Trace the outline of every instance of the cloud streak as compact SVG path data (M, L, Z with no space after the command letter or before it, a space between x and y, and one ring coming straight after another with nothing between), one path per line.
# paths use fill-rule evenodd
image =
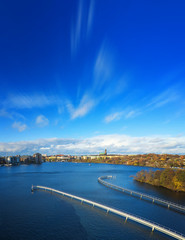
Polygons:
M175 89L171 88L169 89L168 89L158 95L152 99L148 105L146 106L152 109L154 109L162 107L177 100L179 96L178 97L177 91L176 93Z
M12 114L8 112L4 109L0 109L0 117L3 117L11 119L13 118Z
M120 120L123 114L123 112L115 112L117 113L113 113L105 117L105 119L104 119L106 123L111 123L109 122Z
M106 116L104 120L107 123L109 123L113 121L117 121L123 118L126 119L134 118L140 114L142 114L137 110L130 110L126 109L126 110L118 112L116 112Z
M100 90L104 87L105 83L109 80L112 75L113 71L113 57L105 43L103 43L99 51L95 62L94 69L94 86L95 90Z
M10 95L3 103L3 106L7 109L15 108L16 109L25 109L40 108L52 105L57 105L61 103L61 100L56 96L47 96L43 94L27 95L29 94L16 94L18 95L12 94L14 95Z
M71 119L76 119L76 118L85 116L95 105L95 101L88 96L89 95L84 95L81 100L79 105L76 108L68 101L66 105L71 117Z
M38 117L37 115L36 121L36 125L39 127L44 127L48 125L49 124L49 120L43 115L39 115Z
M79 48L81 43L85 40L86 40L91 31L93 19L94 5L94 1L92 0L88 2L90 4L87 4L87 1L79 0L78 8L75 20L73 18L73 21L71 27L71 54L74 55L76 54Z
M12 128L14 128L18 130L20 132L22 132L27 129L27 125L20 122L15 122L12 124Z
M99 101L107 101L121 94L126 90L129 77L129 76L122 72L121 75L115 65L116 60L111 47L108 45L106 41L104 41L101 46L98 52L94 62L93 73L93 78L92 85L91 89L92 95L97 96L95 97L99 96Z
M104 41L99 50L92 66L92 84L86 89L84 89L84 93L82 95L79 105L75 107L73 103L68 99L66 106L71 117L71 119L75 119L79 117L82 117L89 113L94 107L99 105L101 101L102 103L122 93L125 89L127 85L126 82L126 76L115 76L114 66L113 61L114 63L114 57L108 46ZM109 122L109 117L104 121ZM87 80L89 77L87 75Z

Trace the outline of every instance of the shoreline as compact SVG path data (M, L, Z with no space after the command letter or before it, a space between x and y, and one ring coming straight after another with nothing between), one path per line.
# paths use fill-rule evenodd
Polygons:
M145 170L142 170L135 175L137 176L134 176L134 180L140 182L140 183L144 183L157 187L162 187L170 190L174 192L184 192L185 194L185 169L179 169L165 168L167 169L152 171L150 170L149 172Z

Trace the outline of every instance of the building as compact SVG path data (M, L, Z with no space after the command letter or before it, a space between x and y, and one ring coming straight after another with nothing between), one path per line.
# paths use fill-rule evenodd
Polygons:
M7 164L11 164L15 165L20 163L20 156L10 156L6 157L5 161Z
M42 163L42 155L40 153L36 153L33 155L34 161L37 165L38 163Z
M22 163L29 164L34 163L34 159L33 156L28 155L24 155L20 157L20 162Z
M0 157L0 164L5 164L5 157Z
M104 153L101 153L98 155L103 156L107 156L107 149L105 149Z
M59 154L61 155L56 155L57 162L58 161L64 162L70 160L71 156L69 155L65 155Z

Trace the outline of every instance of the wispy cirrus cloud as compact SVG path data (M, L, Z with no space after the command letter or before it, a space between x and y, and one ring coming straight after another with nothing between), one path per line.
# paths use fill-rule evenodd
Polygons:
M153 109L162 107L179 99L179 92L177 92L177 90L173 88L169 88L153 98L147 105L148 108L152 108Z
M72 54L75 54L77 50L78 45L79 47L81 33L82 23L82 15L83 9L82 0L80 0L79 3L78 9L77 16L75 23L72 24L71 31L71 50Z
M127 88L129 76L124 72L119 73L117 69L115 64L117 60L111 46L106 42L108 41L103 41L103 42L98 52L94 62L93 75L92 87L91 88L92 95L97 96L99 96L99 101L107 101L122 94L126 89Z
M72 19L71 32L71 54L74 55L76 54L79 47L82 42L87 39L87 38L90 33L92 25L93 19L94 6L94 2L93 0L87 1L79 0L78 8L77 13L75 19Z
M130 118L134 116L135 115L135 111L131 110L133 111L129 111L126 115L125 117L128 118Z
M146 98L144 102L148 102L150 103L140 104L139 100L136 107L138 108L133 108L129 107L121 112L122 113L117 119L117 112L110 115L110 120L111 118L111 116L116 118L114 119L118 120L121 119L123 117L126 119L134 118L147 113L148 112L156 110L159 108L165 107L165 106L173 103L179 101L181 95L177 88L173 87L171 87L161 92L155 96L151 97L150 95L147 100ZM181 116L184 111L183 112L182 109L179 111L179 116ZM174 114L174 119L178 117L178 116L177 111L175 115Z
M36 125L39 127L44 127L48 125L49 124L49 120L43 115L39 115L38 117L37 115L36 121Z
M27 129L27 125L23 123L19 122L15 122L12 124L12 128L14 128L18 130L20 132L22 132Z
M87 38L89 34L90 34L92 26L93 21L94 9L95 5L95 1L93 0L91 0L89 6L88 14L87 21Z
M79 104L76 108L68 101L66 105L71 117L71 119L76 119L76 118L85 116L95 105L95 100L91 99L88 95L84 95L81 100Z
M104 42L100 48L95 59L92 69L93 74L92 81L91 85L86 88L88 89L83 89L81 99L79 104L76 108L70 100L68 100L66 105L69 112L71 116L71 119L76 119L74 118L82 117L89 113L94 107L99 105L103 101L107 101L111 98L116 96L122 93L125 89L127 85L126 82L126 76L122 76L116 77L114 75L115 72L114 67L114 57L108 45ZM78 96L79 98L79 93Z
M0 117L3 117L12 119L13 118L12 114L8 112L8 111L4 109L0 109Z
M138 115L142 113L137 110L130 110L126 109L124 110L119 112L115 112L110 114L105 117L104 121L107 123L109 123L113 121L117 121L123 118L125 119L134 118L138 116Z
M33 154L34 152L38 152L50 154L57 154L61 153L66 154L97 154L107 148L109 153L131 154L146 153L159 153L180 154L184 153L185 149L185 137L183 136L172 137L172 136L152 136L132 137L127 135L115 134L112 135L101 135L89 138L79 139L68 139L60 138L44 139L40 139L32 141L25 141L5 143L0 143L0 154L2 155L6 153L11 154Z
M24 115L21 114L17 112L13 111L8 111L5 109L0 109L0 117L7 118L14 120L20 120L18 119L24 120L25 120L25 119Z
M132 110L128 111L125 115L126 120L127 119L132 118L134 118L141 114L141 111L137 110Z
M32 95L24 94L13 94L9 96L8 96L2 104L5 107L3 108L9 109L13 108L14 109L24 109L39 108L48 106L53 105L57 105L62 103L61 99L56 96L50 96L42 94L30 94Z
M113 72L113 61L114 63L113 57L113 53L112 55L109 49L105 43L103 43L98 53L97 57L95 61L94 70L94 79L93 86L95 90L95 91L100 90L104 87L107 81L109 81L112 76Z
M113 113L105 117L104 121L107 123L111 123L109 122L120 120L123 114L123 112L117 112Z

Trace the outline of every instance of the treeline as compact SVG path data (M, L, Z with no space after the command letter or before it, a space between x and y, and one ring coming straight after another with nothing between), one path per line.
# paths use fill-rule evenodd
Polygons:
M170 189L174 191L184 191L185 193L185 170L177 169L172 169L168 168L163 170L149 171L143 170L137 173L134 179L140 182L148 183L155 186L161 186Z
M160 168L181 168L185 167L185 155L162 154L157 154L151 153L150 154L146 154L128 155L117 155L97 156L96 158L92 158L89 156L82 156L78 159L75 158L68 161L77 162L99 163L118 164L129 165L140 166L144 166Z

